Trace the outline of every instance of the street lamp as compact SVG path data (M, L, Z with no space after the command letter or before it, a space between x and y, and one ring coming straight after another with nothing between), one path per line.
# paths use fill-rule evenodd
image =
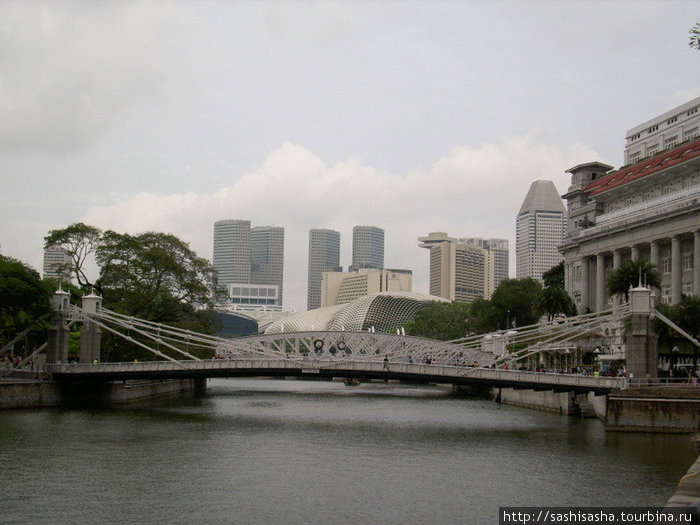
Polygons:
M671 369L672 371L677 368L677 364L678 354L680 350L677 345L671 348L671 356L672 360L671 365Z

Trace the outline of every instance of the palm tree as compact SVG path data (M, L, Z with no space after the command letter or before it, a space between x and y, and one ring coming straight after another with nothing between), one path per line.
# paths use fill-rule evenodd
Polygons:
M542 311L547 314L547 317L551 322L557 314L573 315L575 308L573 302L568 294L563 288L556 286L543 288L540 293L538 299L539 306Z
M660 288L660 276L655 266L643 258L638 260L629 260L613 271L608 275L607 282L607 287L608 293L612 296L618 295L623 297L626 302L629 300L629 289L640 284L655 288Z

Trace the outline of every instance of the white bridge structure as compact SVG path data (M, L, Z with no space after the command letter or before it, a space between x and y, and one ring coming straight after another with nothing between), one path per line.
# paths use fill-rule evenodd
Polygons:
M224 339L130 317L102 308L99 298L87 296L82 308L64 302L59 310L67 323L83 322L83 334L92 334L92 341L99 345L100 334L111 333L156 355L159 361L119 363L100 363L98 359L85 359L81 347L81 363L56 362L45 365L45 371L58 381L111 381L115 380L263 376L282 376L398 380L492 387L531 388L545 390L604 393L627 386L627 378L518 370L522 364L545 355L564 355L580 338L599 337L621 323L629 314L629 307L625 305L603 312L491 334L491 338L500 338L501 346L487 345L483 334L452 341L439 341L397 334L377 333L370 331L319 331L267 334L231 339Z

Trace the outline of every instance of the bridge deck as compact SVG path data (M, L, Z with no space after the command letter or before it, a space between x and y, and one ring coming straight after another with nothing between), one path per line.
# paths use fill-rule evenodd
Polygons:
M356 361L341 359L310 359L238 358L232 359L201 361L156 361L152 362L46 365L46 369L57 381L75 381L188 378L205 377L244 377L263 376L342 377L366 379L396 379L408 381L446 383L462 385L479 385L496 387L562 391L606 393L627 387L627 378L600 377L525 371L455 366L436 364L400 363L390 363L385 367L383 361Z

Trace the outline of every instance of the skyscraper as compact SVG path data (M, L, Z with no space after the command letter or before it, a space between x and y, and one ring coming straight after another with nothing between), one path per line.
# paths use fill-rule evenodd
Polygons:
M566 228L567 216L565 207L552 181L541 180L533 182L519 211L516 222L516 278L520 279L530 277L542 282L542 274L558 264L564 259L558 249L562 244Z
M349 269L351 271L363 268L383 269L384 265L384 230L374 226L355 226L353 229L352 260L352 264Z
M464 241L449 237L443 232L432 232L426 237L419 238L419 246L430 250L430 294L452 300L469 302L476 298L485 296L486 274L488 252L482 248L468 245Z
M44 249L43 270L43 278L48 278L63 279L69 283L71 276L70 271L70 266L72 261L70 256L64 248L57 246Z
M309 251L308 274L307 303L307 310L315 309L321 307L322 273L330 271L341 271L340 264L340 233L336 231L327 229L311 229L309 233Z
M486 262L484 298L489 299L500 283L509 278L509 244L507 239L500 239L466 238L459 240L470 246L474 246L484 249L487 253Z
M284 228L271 226L260 226L251 228L251 257L250 261L251 275L250 284L274 285L278 286L278 299L280 306L283 301L283 274L284 252Z
M251 305L282 306L284 237L284 229L280 227L264 226L251 228L249 220L221 220L214 223L214 246L213 263L218 275L219 286L226 290L232 303L244 306Z
M221 287L227 288L229 284L251 283L251 229L249 220L221 220L214 223L214 243L213 264L218 274L218 282Z

